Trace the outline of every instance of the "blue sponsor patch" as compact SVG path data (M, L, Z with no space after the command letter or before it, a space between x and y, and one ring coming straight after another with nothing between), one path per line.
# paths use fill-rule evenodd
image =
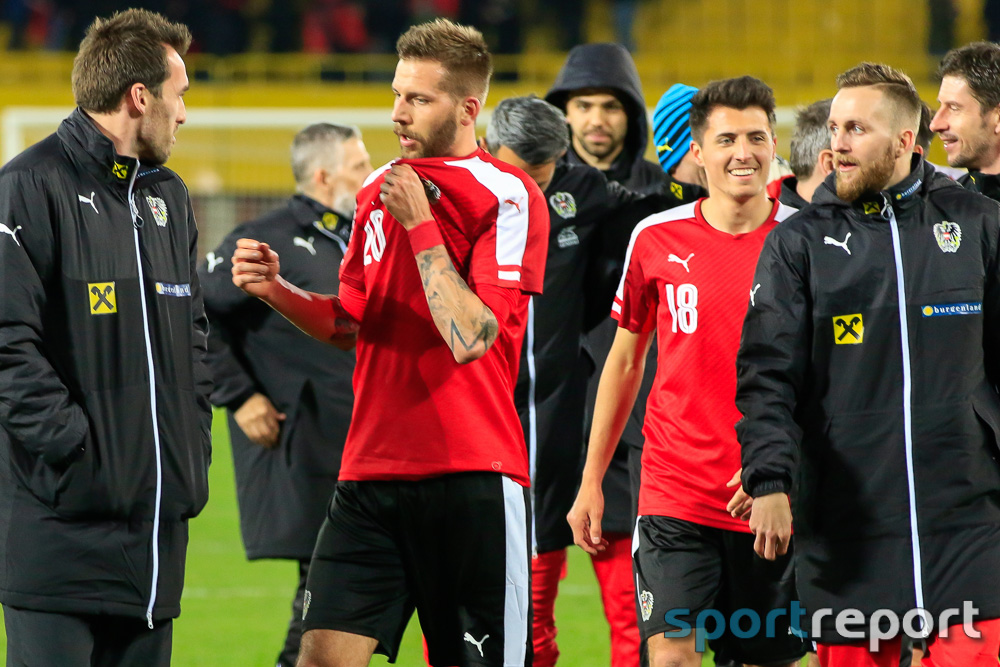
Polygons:
M957 315L973 315L982 313L982 302L968 302L966 303L954 303L948 304L926 305L920 309L924 317L948 316Z
M191 297L191 288L189 283L181 284L175 284L156 282L155 287L157 294L166 296L179 297Z

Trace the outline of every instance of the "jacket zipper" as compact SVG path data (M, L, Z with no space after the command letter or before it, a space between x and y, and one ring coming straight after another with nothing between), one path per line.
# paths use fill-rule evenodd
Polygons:
M537 480L536 476L537 460L537 420L536 389L537 377L534 353L535 321L534 300L531 296L528 303L528 311L525 343L527 352L526 357L529 380L528 403L528 438L529 462L531 521L531 550L532 557L537 556L537 539L535 502Z
M901 335L903 368L903 389L904 435L910 515L911 541L916 599L916 608L924 609L924 597L922 583L922 563L917 515L913 456L912 423L912 408L911 404L912 382L905 286L899 229L895 215L888 198L884 197L884 216L888 221L891 229L897 280L897 295ZM926 635L927 629L921 616L921 631Z
M149 329L149 322L145 290L145 283L140 250L139 229L143 224L134 200L134 185L140 166L138 160L129 185L127 197L133 225L134 244L136 255L146 350L146 355L149 375L150 399L153 436L156 456L156 486L152 541L152 557L153 563L150 596L146 612L146 618L149 629L154 629L153 611L157 595L159 569L158 536L159 530L162 488L161 452L158 426L155 373Z

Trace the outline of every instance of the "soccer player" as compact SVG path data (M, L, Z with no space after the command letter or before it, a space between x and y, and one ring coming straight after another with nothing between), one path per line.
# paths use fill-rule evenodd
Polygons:
M773 92L766 84L750 76L711 82L692 98L691 121L693 155L705 170L710 197L645 219L633 233L613 310L620 327L602 374L587 460L578 497L568 517L576 543L590 554L604 550L601 481L638 391L647 350L656 334L660 361L646 412L638 520L632 545L642 632L653 667L701 664L694 635L670 637L670 632L684 629L664 618L672 610L675 619L693 625L698 613L713 608L726 615L746 606L764 617L772 609L788 607L794 597L789 557L769 564L746 553L754 543L745 523L727 513L728 482L739 466L739 449L735 437L735 360L743 311L756 294L750 278L766 234L794 211L767 198L765 188L775 148ZM806 647L779 623L776 638L739 639L728 633L712 646L723 658L749 664L788 664L801 658Z
M300 665L366 666L375 650L395 659L401 637L414 608L418 610L432 665L522 665L530 652L528 459L512 395L530 295L542 290L549 224L545 204L536 184L523 172L491 157L476 145L475 122L485 99L492 67L481 33L441 19L410 28L397 42L398 63L392 85L395 101L392 118L403 158L376 170L359 193L354 232L341 267L339 297L304 292L279 276L278 257L266 244L241 238L233 258L235 283L264 300L312 336L348 348L356 343L355 404L337 486L317 542L307 583Z
M291 143L291 165L298 192L276 209L233 230L199 267L207 313L211 320L208 361L214 380L212 403L227 408L239 507L241 533L247 559L290 559L298 562L298 583L284 645L277 659L278 667L294 667L300 643L302 614L308 566L329 499L334 490L353 405L352 379L355 354L305 337L276 311L233 285L230 260L239 238L249 237L261 240L294 262L286 265L286 278L304 289L321 293L336 293L340 283L336 272L330 269L342 262L351 233L356 194L373 169L358 128L318 122L298 132Z
M827 124L831 100L828 98L817 101L798 111L794 130L790 144L790 164L793 175L782 181L779 198L782 203L796 209L801 209L808 205L815 190L833 170L833 154L830 148L829 130Z
M187 112L183 97L189 86L183 57L192 39L188 28L151 11L131 9L91 23L73 64L72 87L77 106L52 135L24 151L0 170L0 261L5 290L0 307L0 599L4 606L7 665L170 665L173 619L179 615L190 520L207 502L211 414L211 380L204 362L208 327L196 271L197 230L186 185L165 166Z
M943 141L949 166L969 170L959 181L966 188L983 194L995 200L1000 200L1000 45L989 42L977 42L950 51L939 64L938 75L941 79L938 100L941 105L931 121L930 129L938 134Z
M794 515L797 587L807 610L831 610L822 619L817 640L823 667L898 665L901 639L882 642L874 653L864 641L872 622L921 608L934 617L920 625L930 641L923 665L996 665L1000 631L1000 471L996 459L1000 414L998 341L1000 311L1000 209L986 198L967 192L912 152L922 104L910 78L886 65L864 63L840 75L829 118L836 172L815 192L811 206L777 227L766 240L757 268L738 358L737 406L744 417L737 427L743 462L742 486L754 498L750 518L757 553L771 560L784 554ZM968 637L958 616L968 601L979 611L972 625L980 640ZM847 609L851 622L836 620ZM947 633L936 624L950 619Z

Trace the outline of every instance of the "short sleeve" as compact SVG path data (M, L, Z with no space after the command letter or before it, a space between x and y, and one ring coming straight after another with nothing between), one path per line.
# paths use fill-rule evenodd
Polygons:
M548 208L536 184L511 177L511 182L516 183L510 195L498 198L498 206L495 224L489 226L476 241L473 247L470 274L471 282L519 289L526 293L541 294L548 246L549 226Z
M642 242L638 234L634 232L626 257L625 268L613 303L611 316L618 321L620 327L635 333L649 332L655 329L655 317L657 304L655 284L645 276L642 261Z

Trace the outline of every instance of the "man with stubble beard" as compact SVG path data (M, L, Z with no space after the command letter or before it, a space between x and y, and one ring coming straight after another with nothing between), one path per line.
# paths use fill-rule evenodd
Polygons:
M777 227L767 238L758 263L737 362L737 435L742 447L743 488L753 499L749 520L757 554L772 560L786 551L795 517L795 578L805 609L833 611L813 621L811 631L824 667L899 665L901 635L886 614L899 619L916 608L929 612L912 637L929 641L923 665L995 665L1000 631L1000 471L994 458L1000 429L1000 361L994 344L1000 331L1000 208L960 187L912 152L920 118L920 99L909 77L885 65L864 63L840 75L829 119L835 171L813 195L812 204ZM972 630L963 627L958 615L970 602L977 610ZM885 640L871 645L873 618ZM845 624L838 617L849 609L854 618ZM730 507L737 514L747 508L734 502ZM946 628L935 625L951 615Z

